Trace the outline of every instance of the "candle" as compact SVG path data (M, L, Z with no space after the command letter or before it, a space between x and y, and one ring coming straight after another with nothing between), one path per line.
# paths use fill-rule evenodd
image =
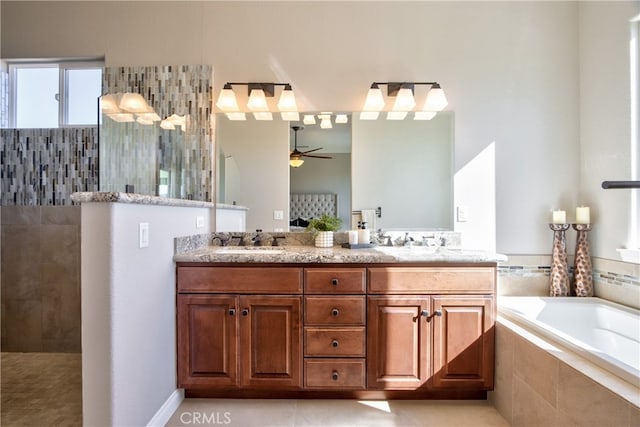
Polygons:
M589 224L590 222L590 208L588 207L582 206L576 208L576 223L579 224Z
M554 210L552 213L552 220L553 224L565 224L566 222L566 212L563 210Z

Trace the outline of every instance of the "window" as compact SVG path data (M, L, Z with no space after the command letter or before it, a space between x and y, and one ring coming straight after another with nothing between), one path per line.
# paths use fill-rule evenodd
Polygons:
M97 109L97 98L101 95L103 62L58 61L54 62L9 62L9 126L15 128L52 128L68 126L76 126L97 125L98 116Z

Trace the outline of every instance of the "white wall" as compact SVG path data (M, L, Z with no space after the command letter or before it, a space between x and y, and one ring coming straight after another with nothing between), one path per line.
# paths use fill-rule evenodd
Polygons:
M277 228L288 230L289 218L289 168L288 161L289 133L288 122L280 121L258 121L251 118L246 121L231 121L221 115L216 121L216 138L226 156L232 156L234 165L237 169L237 174L227 175L226 186L226 199L228 204L234 202L248 208L246 222L247 230L263 229L266 233ZM283 210L284 220L274 220L274 210ZM228 167L230 172L235 169Z
M582 3L580 9L580 147L579 155L581 167L579 202L592 207L592 221L596 225L590 234L592 253L602 258L619 259L615 249L627 246L635 240L636 246L640 241L639 229L640 212L631 212L632 190L603 190L600 183L605 180L631 180L631 167L630 64L629 59L630 19L640 13L640 2ZM636 236L630 235L631 223L636 222Z
M175 268L172 258L174 250L174 237L205 233L210 230L210 208L176 207L114 203L84 203L82 207L82 259L81 264L83 411L83 425L146 426L161 406L176 392L176 353ZM149 248L138 248L138 225L142 222L149 222ZM196 228L196 216L205 216L205 228Z
M105 55L107 66L127 64L211 63L215 71L215 95L226 81L291 81L302 111L359 111L372 80L438 80L448 95L450 109L455 112L455 170L459 170L495 141L496 181L497 251L514 254L549 253L551 239L547 225L551 208L578 204L580 184L579 129L579 52L578 21L583 2L127 2L2 2L2 54L6 57L36 57L86 55ZM612 24L605 20L597 27L608 33ZM609 2L598 7L606 14L610 6ZM469 227L483 227L470 221Z

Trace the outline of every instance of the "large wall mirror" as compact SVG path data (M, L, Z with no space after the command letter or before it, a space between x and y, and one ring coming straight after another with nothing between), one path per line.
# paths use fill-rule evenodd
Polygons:
M290 193L336 193L338 202L337 213L343 220L343 229L352 227L352 212L381 210L381 216L371 226L388 230L451 230L453 226L453 112L442 112L430 121L392 121L381 118L375 121L360 121L357 113L350 115L348 124L334 124L332 129L322 129L317 125L307 125L278 120L268 121L255 121L249 114L246 121L230 121L222 114L216 115L217 183L217 202L247 206L247 230L262 229L266 231L288 231L290 222L289 211ZM305 127L297 133L299 151L322 148L312 153L333 157L329 159L304 158L304 164L298 168L291 168L287 162L294 143L293 124ZM276 219L278 211L284 211L283 219Z

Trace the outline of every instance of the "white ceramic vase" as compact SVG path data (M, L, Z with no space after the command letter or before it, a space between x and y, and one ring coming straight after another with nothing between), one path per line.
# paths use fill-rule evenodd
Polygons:
M315 247L324 248L328 248L333 246L333 231L319 231L315 239Z

